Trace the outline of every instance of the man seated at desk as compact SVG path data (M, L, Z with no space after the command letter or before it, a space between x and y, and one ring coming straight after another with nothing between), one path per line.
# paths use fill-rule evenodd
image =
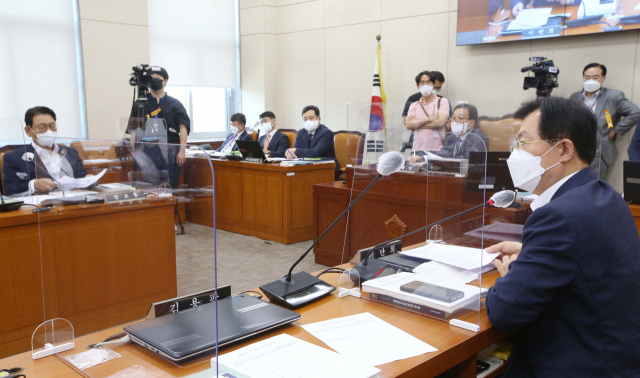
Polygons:
M64 177L77 178L89 177L84 169L82 161L77 151L73 148L55 144L57 133L56 115L53 110L42 106L38 106L27 110L25 114L25 133L32 138L32 143L8 153L4 156L3 172L5 176L4 181L5 195L13 195L25 192L41 194L56 190L59 185L59 180Z
M311 105L304 107L302 112L303 122L303 128L298 131L293 148L287 149L285 157L292 159L297 158L330 158L336 161L336 172L340 169L336 156L334 146L334 137L333 132L324 125L320 124L320 111L318 107Z
M431 152L442 157L449 158L469 159L470 152L486 152L489 148L489 138L475 127L478 123L478 112L475 106L468 104L459 104L454 109L454 114L451 121L451 133L445 139L441 150ZM408 160L412 163L424 162L425 151L416 151Z
M504 331L519 331L516 335L511 357L502 377L640 377L640 238L629 207L622 198L607 182L599 180L589 167L596 154L597 119L590 110L579 103L561 97L550 97L525 103L515 114L515 119L523 119L515 148L507 161L514 186L539 195L530 205L533 212L524 225L522 243L504 242L486 249L488 253L501 252L503 257L494 261L502 278L498 278L486 297L486 312L493 326Z
M289 141L288 137L277 129L276 121L276 117L274 113L270 111L266 111L260 115L262 127L266 135L261 136L259 141L261 147L266 155L272 157L285 157L285 152L289 145Z
M549 7L555 5L571 5L574 0L533 0L533 7ZM529 0L510 0L511 11L514 18L521 12L526 9L529 2ZM576 2L579 4L579 1Z
M239 151L238 147L235 141L240 140L252 140L248 134L245 129L246 122L246 118L244 114L240 113L236 113L231 116L230 120L231 124L230 129L231 133L227 135L225 142L216 151L220 152L229 153L232 151Z

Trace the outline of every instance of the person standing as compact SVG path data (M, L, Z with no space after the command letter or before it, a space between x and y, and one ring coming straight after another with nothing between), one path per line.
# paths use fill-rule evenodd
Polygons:
M421 98L410 106L407 116L405 125L408 130L414 131L413 146L413 150L420 151L439 151L442 147L445 138L446 124L449 117L450 106L448 100L443 97L437 97L433 92L434 84L433 73L428 71L423 71L418 74L415 79L417 87L421 94Z

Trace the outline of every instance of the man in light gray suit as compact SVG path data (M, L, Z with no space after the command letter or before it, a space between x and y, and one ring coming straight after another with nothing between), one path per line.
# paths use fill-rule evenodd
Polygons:
M592 170L602 180L606 180L608 169L617 155L617 149L615 145L615 139L618 134L623 135L636 125L640 116L640 109L626 98L622 91L604 88L603 85L608 71L604 65L597 63L590 63L583 69L583 91L573 93L570 98L576 102L582 103L592 111L598 120L598 131L601 138L601 159L595 159L591 165Z

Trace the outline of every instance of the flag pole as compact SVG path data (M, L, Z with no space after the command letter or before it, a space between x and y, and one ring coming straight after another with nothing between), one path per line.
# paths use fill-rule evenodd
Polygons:
M380 45L381 35L379 34L375 36L378 44L378 51L380 51ZM386 122L385 123L384 130L385 142L386 142L387 137L387 133ZM387 147L385 143L384 145L385 149ZM381 72L379 72L379 76L381 76ZM383 118L384 116L384 109L383 111ZM381 104L381 106L384 106L384 104ZM382 91L382 86L381 89Z

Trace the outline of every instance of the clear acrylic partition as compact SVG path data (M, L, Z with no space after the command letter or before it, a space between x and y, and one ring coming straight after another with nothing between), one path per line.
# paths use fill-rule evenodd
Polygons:
M96 140L67 137L63 126L58 127L55 142L39 136L39 145L54 145L51 149L19 146L33 157L26 166L31 167L14 196L25 203L16 214L31 223L39 238L32 248L38 248L33 266L43 267L37 278L42 291L43 305L33 307L40 313L27 315L34 319L34 328L45 320L63 317L75 328L75 349L59 353L69 361L102 361L93 367L84 367L84 373L93 377L125 377L120 371L136 366L153 374L166 373L170 376L181 376L211 368L211 359L217 356L216 288L229 283L218 281L216 243L213 163L204 150L180 144L168 136L164 119L137 119L122 117L115 122L120 140ZM213 338L203 336L205 353L194 359L176 363L159 355L163 350L150 351L129 340L118 337L98 347L101 351L93 352L86 348L122 331L124 325L143 343L144 335L163 322L181 315L176 312L207 312ZM167 334L166 347L169 354L194 338L181 338ZM39 339L49 340L48 329L39 330ZM24 135L24 142L31 143L31 135ZM145 317L149 323L137 326ZM114 126L114 120L102 122ZM28 281L36 277L21 277Z
M527 203L518 198L516 207L500 209L485 205L495 192L514 189L506 163L519 128L519 121L513 120L516 103L496 103L449 99L452 108L460 107L450 116L441 99L441 118L435 122L437 133L427 129L409 130L402 119L406 103L385 103L385 127L380 130L370 130L370 103L352 103L348 105L348 132L359 132L366 136L362 164L347 166L346 181L351 203L378 177L378 161L386 152L400 152L406 161L398 172L380 178L350 211L344 238L341 262L357 264L358 273L348 275L360 284L362 298L397 307L399 311L409 311L473 329L489 324L484 309L484 290L491 287L498 274L483 249L504 240L521 240L521 229L530 211ZM459 261L457 266L421 261L426 257L451 263L456 256L466 256L464 263ZM350 288L343 275L338 285L346 291ZM401 245L380 245L401 237ZM424 296L441 297L441 301L423 301ZM394 289L400 294L394 297L385 294ZM408 122L413 121L412 115L417 103L409 112ZM474 111L469 108L477 109L478 117L473 123ZM346 295L342 300L357 300ZM402 256L394 255L401 248Z

